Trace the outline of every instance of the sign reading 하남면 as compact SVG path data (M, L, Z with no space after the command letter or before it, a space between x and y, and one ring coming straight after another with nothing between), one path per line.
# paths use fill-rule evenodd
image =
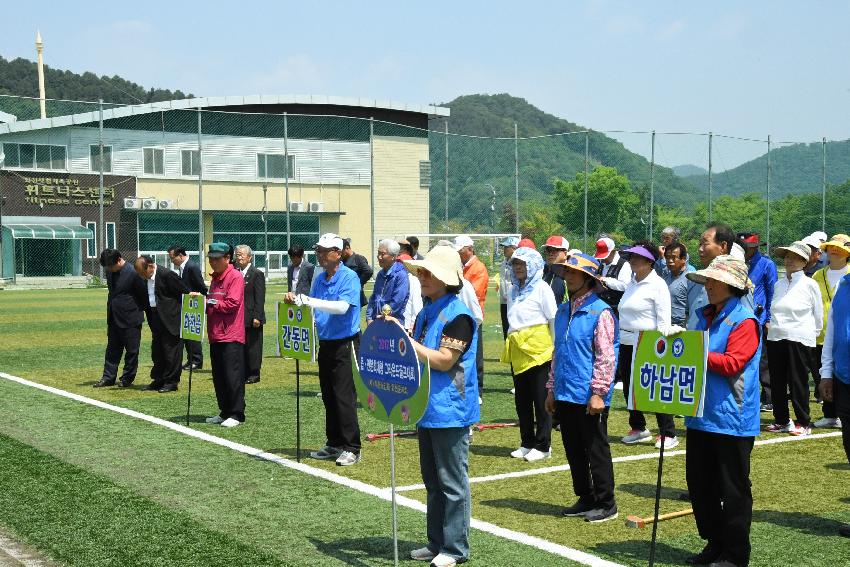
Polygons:
M628 408L646 412L701 417L703 412L708 345L708 334L701 331L688 331L667 337L657 331L642 331L634 349L631 367L632 371L628 396Z
M203 340L205 327L205 297L201 295L182 294L180 339L199 342Z
M359 350L353 367L358 398L365 409L379 420L401 426L415 424L422 417L428 404L430 371L427 363L421 368L410 337L398 323L377 318L367 328L362 336Z
M277 347L279 356L310 362L315 362L316 350L315 345L316 335L312 308L305 305L298 306L278 301L277 310Z

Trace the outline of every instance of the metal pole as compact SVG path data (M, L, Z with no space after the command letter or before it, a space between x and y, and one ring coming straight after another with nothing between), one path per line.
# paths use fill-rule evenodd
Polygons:
M392 423L389 423L390 443L391 494L392 500L392 526L393 536L394 558L394 565L398 567L398 538L397 515L396 490L395 452L394 433L394 427Z
M371 238L370 247L371 258L374 258L376 253L375 244L375 239L376 235L375 228L375 188L374 177L375 173L374 162L374 120L371 116L369 120L370 136L370 221L370 240Z
M449 201L449 155L448 132L448 122L447 119L444 123L444 145L445 149L444 154L444 181L445 207L444 220L446 224L446 228L447 230Z
M826 173L826 140L825 136L822 140L822 231L826 232L826 190L827 186Z
M300 464L301 437L300 416L300 361L296 357L295 361L296 369L296 459Z
M263 213L264 235L265 263L264 274L266 281L268 281L269 259L268 234L268 220L267 197L267 184L263 183ZM287 157L285 155L285 163L288 167Z
M766 223L765 227L766 237L767 253L770 254L770 198L771 176L771 136L767 135L767 157L766 180Z
M202 270L205 270L204 229L203 206L202 158L202 119L201 108L198 106L197 111L198 156L198 164L199 168L198 179L198 211L199 233L199 245L198 250L199 264Z
M654 564L657 535L657 531L660 503L660 498L663 468L664 452L665 436L662 434L660 438L660 448L655 497L653 521L653 526L651 540L649 560L648 565L652 567Z
M288 150L288 115L285 111L284 116L284 140L285 162L286 169L284 178L285 186L285 208L286 220L287 242L287 251L291 248L290 200L289 187L289 176L288 165L289 161ZM287 252L287 263L291 262Z
M520 219L519 202L519 184L518 161L518 131L517 124L515 121L514 126L515 156L515 221L515 225L514 229L516 233L519 233L519 223Z
M654 175L655 163L654 159L655 153L655 142L656 134L654 129L651 134L651 151L650 174L650 209L649 213L648 236L651 239L654 232L653 230L654 212Z
M8 243L4 243L3 239L2 220L2 205L3 201L2 188L2 171L5 164L5 155L0 144L0 280L3 280L5 276L5 271L3 258L5 257L4 251L4 246L8 246ZM12 247L14 251L14 239L12 239ZM13 263L12 268L13 276L15 271Z
M104 191L104 155L103 132L103 100L99 98L99 192L99 208L98 245L97 249L102 251L105 247L105 233L103 203ZM104 266L100 266L100 277L102 281L105 277Z
M583 230L583 244L582 249L587 251L588 227L588 214L589 172L589 131L585 131L585 145L584 168L584 197Z
M713 162L713 133L709 132L708 161L708 219L709 223L712 222L712 184Z

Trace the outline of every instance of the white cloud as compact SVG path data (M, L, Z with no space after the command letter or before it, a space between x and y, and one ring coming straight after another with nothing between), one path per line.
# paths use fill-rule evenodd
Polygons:
M656 34L656 39L660 41L669 41L680 35L684 30L686 26L684 21L680 20L676 20L661 28Z

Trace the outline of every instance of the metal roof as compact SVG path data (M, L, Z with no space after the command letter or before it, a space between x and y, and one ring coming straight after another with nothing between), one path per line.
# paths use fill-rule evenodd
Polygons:
M387 100L319 95L251 95L247 96L202 97L117 107L103 110L103 120L172 110L199 109L213 107L218 108L231 106L235 108L248 105L290 105L295 104L341 106L382 109L425 114L432 116L450 116L450 108L432 105L410 104ZM99 121L99 112L95 111L47 118L0 123L0 134L87 124Z

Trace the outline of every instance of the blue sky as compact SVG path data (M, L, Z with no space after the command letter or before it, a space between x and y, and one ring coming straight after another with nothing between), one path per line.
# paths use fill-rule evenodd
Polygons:
M508 92L548 112L597 130L709 131L750 138L798 141L850 138L850 74L848 70L850 3L782 1L764 2L621 2L605 1L575 2L401 2L170 2L120 3L91 0L85 4L57 2L39 14L25 2L3 3L0 13L6 22L0 35L0 56L35 58L34 35L39 28L45 40L45 61L56 68L121 76L147 87L176 88L202 96L268 93L328 94L427 103L447 102L462 94ZM707 163L706 139L660 136L656 151L660 163ZM716 140L715 168L721 169L763 152L763 144ZM648 153L648 137L623 135L619 138L640 153Z

